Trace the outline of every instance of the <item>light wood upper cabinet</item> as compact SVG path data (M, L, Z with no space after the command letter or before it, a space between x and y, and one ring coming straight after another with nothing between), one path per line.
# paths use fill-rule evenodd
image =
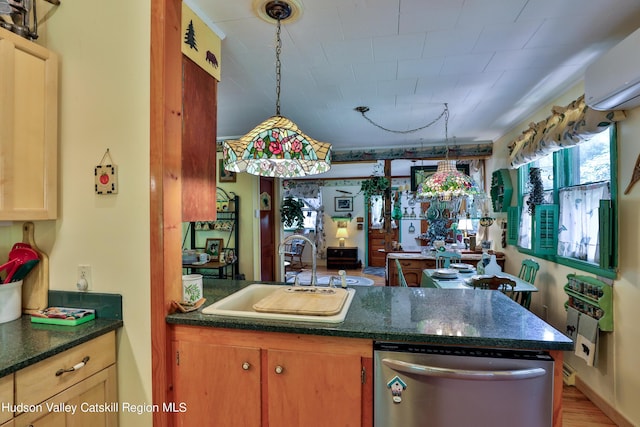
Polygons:
M3 29L0 29L0 220L34 220L55 219L57 215L57 130L58 60L56 55L45 48Z

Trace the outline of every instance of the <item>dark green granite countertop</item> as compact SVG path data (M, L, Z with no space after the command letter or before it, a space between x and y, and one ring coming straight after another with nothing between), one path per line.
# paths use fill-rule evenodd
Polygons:
M386 341L413 342L452 345L541 350L574 350L573 341L529 311L515 303L500 292L482 290L409 288L374 286L370 287L354 286L356 292L345 321L338 324L328 324L235 318L202 314L202 308L250 284L263 282L220 280L205 281L204 295L207 301L198 311L189 313L178 313L167 316L167 323L211 327L359 338Z
M7 375L85 342L123 326L123 321L119 319L107 319L99 318L77 326L62 326L32 323L29 315L24 315L16 320L0 324L0 377Z

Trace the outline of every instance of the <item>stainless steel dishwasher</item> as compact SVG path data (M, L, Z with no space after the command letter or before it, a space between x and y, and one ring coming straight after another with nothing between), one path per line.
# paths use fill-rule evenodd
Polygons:
M553 409L553 380L554 360L545 352L424 345L415 345L403 343L375 342L374 350L374 426L379 427L464 427L468 426L481 427L543 427L552 425Z

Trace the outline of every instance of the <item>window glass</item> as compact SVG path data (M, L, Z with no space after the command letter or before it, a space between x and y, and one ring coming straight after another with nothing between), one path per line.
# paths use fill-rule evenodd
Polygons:
M303 208L304 218L304 228L307 229L314 230L315 232L316 226L316 220L317 212L308 208Z
M582 143L573 149L575 151L574 156L578 158L572 159L572 163L576 165L578 173L573 180L574 185L598 182L606 181L610 181L611 177L610 156L610 130L605 131L597 134L588 141Z
M534 162L532 162L530 167L535 167L540 168L541 172L541 177L543 185L543 190L552 190L554 187L554 170L553 166L554 158L553 154L550 154L545 157Z
M523 196L521 212L520 217L520 223L518 241L518 245L522 248L531 249L531 240L532 224L531 217L528 210L529 193Z
M370 227L373 229L380 229L383 227L384 219L383 215L384 201L383 197L371 197L370 202L370 210L371 208L370 214L371 222Z

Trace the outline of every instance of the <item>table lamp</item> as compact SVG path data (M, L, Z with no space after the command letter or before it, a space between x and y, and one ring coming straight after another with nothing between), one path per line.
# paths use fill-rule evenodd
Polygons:
M468 232L474 230L472 222L470 218L464 218L459 220L457 229L463 232L463 241L465 245L465 248L468 249L470 245L469 239L468 236Z
M458 221L458 224L457 229L464 232L464 237L468 237L468 231L470 231L474 230L472 222L470 218L463 218Z
M345 244L345 238L348 238L347 228L343 227L337 229L336 238L339 238L339 246L344 248Z

